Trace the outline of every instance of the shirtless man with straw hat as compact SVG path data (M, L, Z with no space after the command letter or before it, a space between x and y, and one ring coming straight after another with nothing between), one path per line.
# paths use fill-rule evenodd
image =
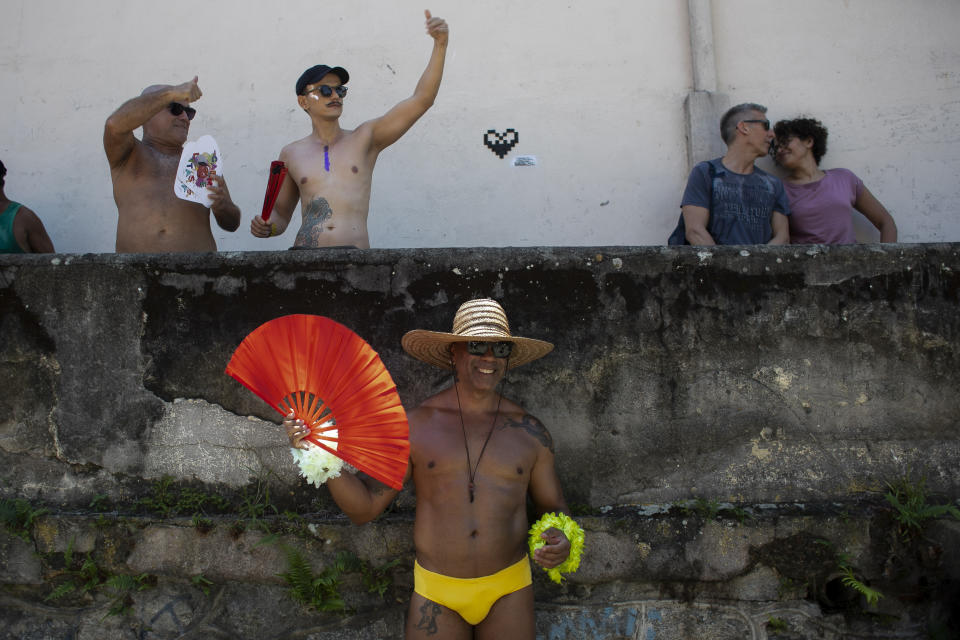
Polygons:
M554 349L551 343L511 335L504 309L495 300L479 299L465 302L456 313L451 333L421 330L409 331L401 341L408 354L428 364L455 372L452 386L427 399L409 414L410 458L406 479L413 479L417 500L414 534L416 557L414 571L415 585L406 621L406 638L489 638L534 639L535 629L530 561L527 554L528 528L526 501L529 494L538 516L550 512L568 512L555 469L553 440L548 430L539 420L496 391L508 370L542 357ZM327 481L333 498L356 525L368 522L381 513L399 492L366 477L343 474ZM535 551L534 561L546 569L560 566L571 554L571 543L561 530L549 527L541 536L546 544ZM298 447L309 430L291 415L283 422L292 445Z

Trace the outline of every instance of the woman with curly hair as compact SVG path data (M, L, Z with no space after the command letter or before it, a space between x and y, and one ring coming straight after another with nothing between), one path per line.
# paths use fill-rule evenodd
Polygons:
M789 218L791 244L856 244L852 214L853 208L863 214L880 232L880 242L897 242L897 229L895 221L887 210L853 172L842 168L822 170L818 165L827 148L827 130L819 121L812 118L799 118L777 122L774 128L775 136L772 154L776 163L786 171L784 185L792 214Z

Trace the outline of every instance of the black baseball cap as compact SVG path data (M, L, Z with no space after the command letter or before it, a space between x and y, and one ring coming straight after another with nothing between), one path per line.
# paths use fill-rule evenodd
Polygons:
M307 69L296 82L296 95L302 95L307 85L313 84L319 81L328 74L332 73L336 75L340 78L342 84L346 84L349 80L349 74L343 67L332 67L320 64Z

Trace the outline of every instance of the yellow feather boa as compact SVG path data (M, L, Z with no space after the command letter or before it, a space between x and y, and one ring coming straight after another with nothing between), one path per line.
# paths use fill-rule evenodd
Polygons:
M539 548L546 545L546 541L539 536L552 526L563 532L571 543L569 557L559 566L550 569L544 568L551 580L557 583L561 583L563 579L560 573L574 573L579 567L584 546L584 533L581 527L571 518L565 514L551 512L543 515L529 530L529 547L531 555Z

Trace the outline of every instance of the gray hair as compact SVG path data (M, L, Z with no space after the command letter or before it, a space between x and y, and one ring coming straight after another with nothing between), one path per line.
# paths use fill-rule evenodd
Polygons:
M753 111L766 114L767 107L754 103L743 103L730 108L724 115L721 120L720 127L721 136L724 142L729 145L734 141L736 128L741 121L740 116Z

